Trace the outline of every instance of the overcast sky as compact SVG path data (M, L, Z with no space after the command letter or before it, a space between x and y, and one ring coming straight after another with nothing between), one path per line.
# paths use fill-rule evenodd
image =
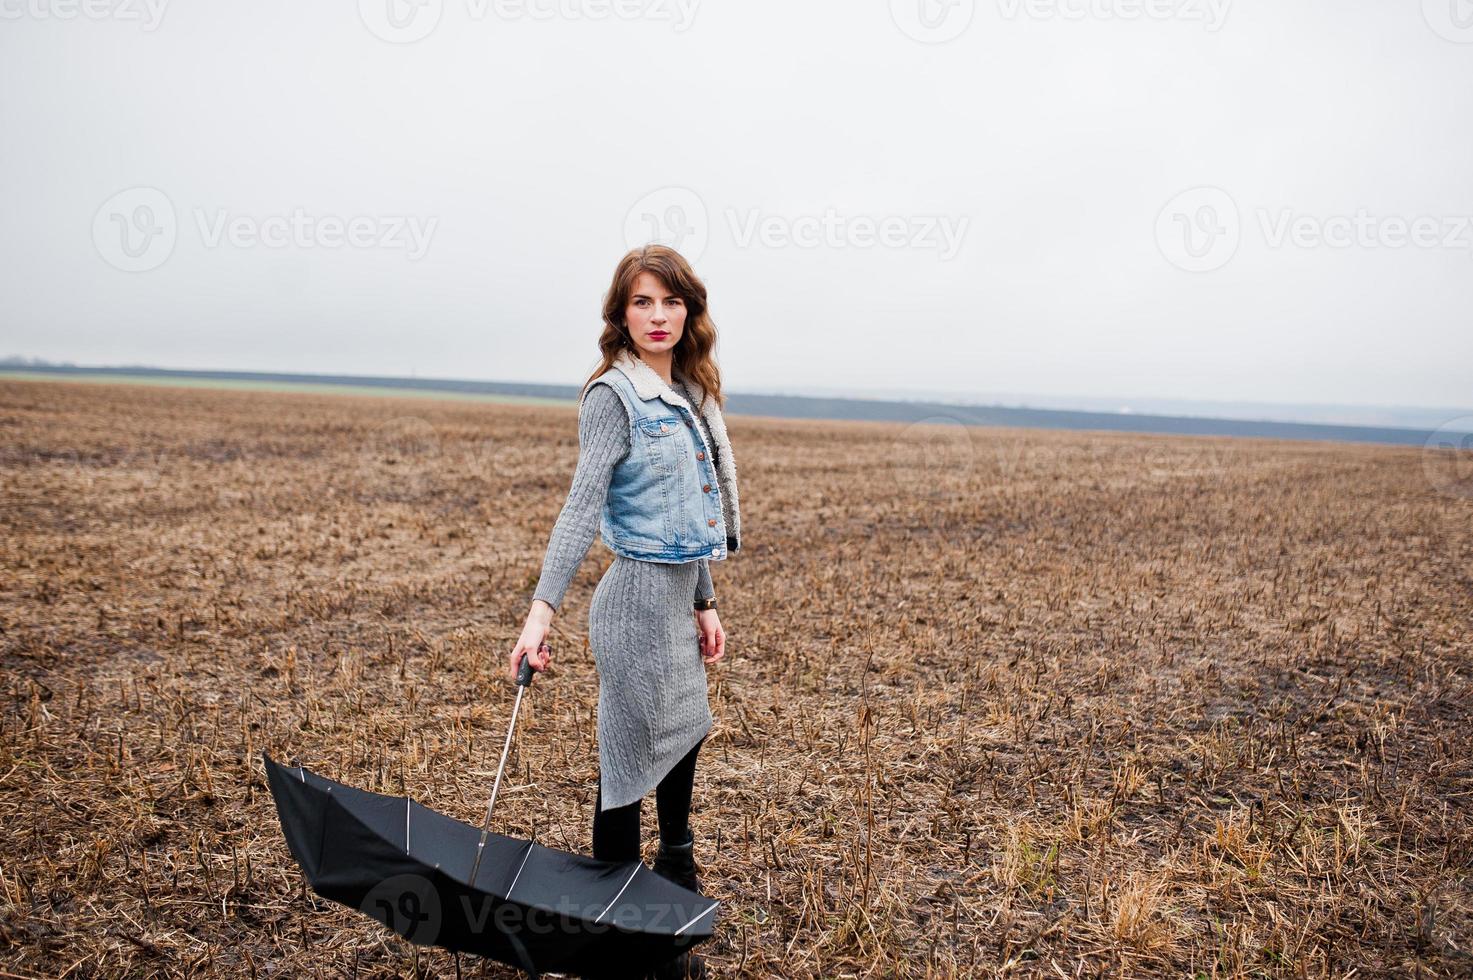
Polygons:
M215 3L132 0L0 0L0 183L2 187L0 353L97 364L388 374L576 383L593 367L601 297L623 250L656 236L683 249L709 285L725 382L734 390L829 388L1009 392L1105 397L1473 407L1473 9L1466 0L948 0L463 0Z

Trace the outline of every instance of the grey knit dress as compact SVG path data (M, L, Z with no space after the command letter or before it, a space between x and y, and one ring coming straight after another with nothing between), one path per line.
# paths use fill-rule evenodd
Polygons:
M692 603L713 594L708 558L680 564L641 561L617 555L594 590L589 613L589 636L599 679L597 718L601 807L605 810L638 801L710 730L713 720L707 698L707 684ZM595 385L583 399L579 413L579 456L568 498L552 530L534 596L560 611L563 596L595 537L614 466L627 455L630 445L628 414L617 394L606 385ZM699 391L678 381L672 387L696 407ZM712 444L706 421L697 414L703 437Z

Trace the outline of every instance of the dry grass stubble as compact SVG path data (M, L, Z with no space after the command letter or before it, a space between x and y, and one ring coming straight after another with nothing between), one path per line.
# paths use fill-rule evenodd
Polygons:
M701 758L694 820L706 891L726 902L709 957L723 976L1458 976L1472 973L1468 608L1473 604L1473 502L1428 482L1418 451L1377 447L833 422L732 418L742 475L744 550L713 568L730 645L709 690L717 722ZM4 542L0 624L7 700L0 716L0 810L10 831L0 871L0 964L17 975L452 976L483 965L413 948L357 914L308 895L283 843L258 759L263 748L358 786L404 793L472 823L484 807L512 697L500 663L519 629L577 454L573 409L50 383L0 383ZM495 825L586 853L595 773L595 674L586 641L587 598L611 556L595 543L554 628L560 664L527 698Z

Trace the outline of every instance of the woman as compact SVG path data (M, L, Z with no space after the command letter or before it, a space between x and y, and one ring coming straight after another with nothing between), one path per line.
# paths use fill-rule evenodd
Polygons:
M546 670L552 653L541 647L567 588L597 532L616 557L594 591L589 612L589 637L599 676L598 714L599 780L593 825L594 857L614 861L640 860L640 801L652 788L656 795L660 844L653 870L695 891L698 886L689 816L697 752L712 724L704 667L722 660L726 648L708 565L740 548L736 466L719 406L724 402L712 353L716 339L705 287L681 255L666 246L652 245L629 252L619 263L604 303L600 366L584 386L579 411L580 454L568 498L553 529L526 624L507 660L512 676L525 655L536 671ZM704 976L700 957L685 953L657 976Z

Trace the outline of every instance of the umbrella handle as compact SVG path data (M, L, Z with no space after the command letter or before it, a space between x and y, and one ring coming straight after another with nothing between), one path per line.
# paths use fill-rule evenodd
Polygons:
M516 684L520 687L530 686L535 672L530 662L530 654L524 654L521 660L516 678ZM539 648L539 652L544 648L550 650L550 645L543 641Z

